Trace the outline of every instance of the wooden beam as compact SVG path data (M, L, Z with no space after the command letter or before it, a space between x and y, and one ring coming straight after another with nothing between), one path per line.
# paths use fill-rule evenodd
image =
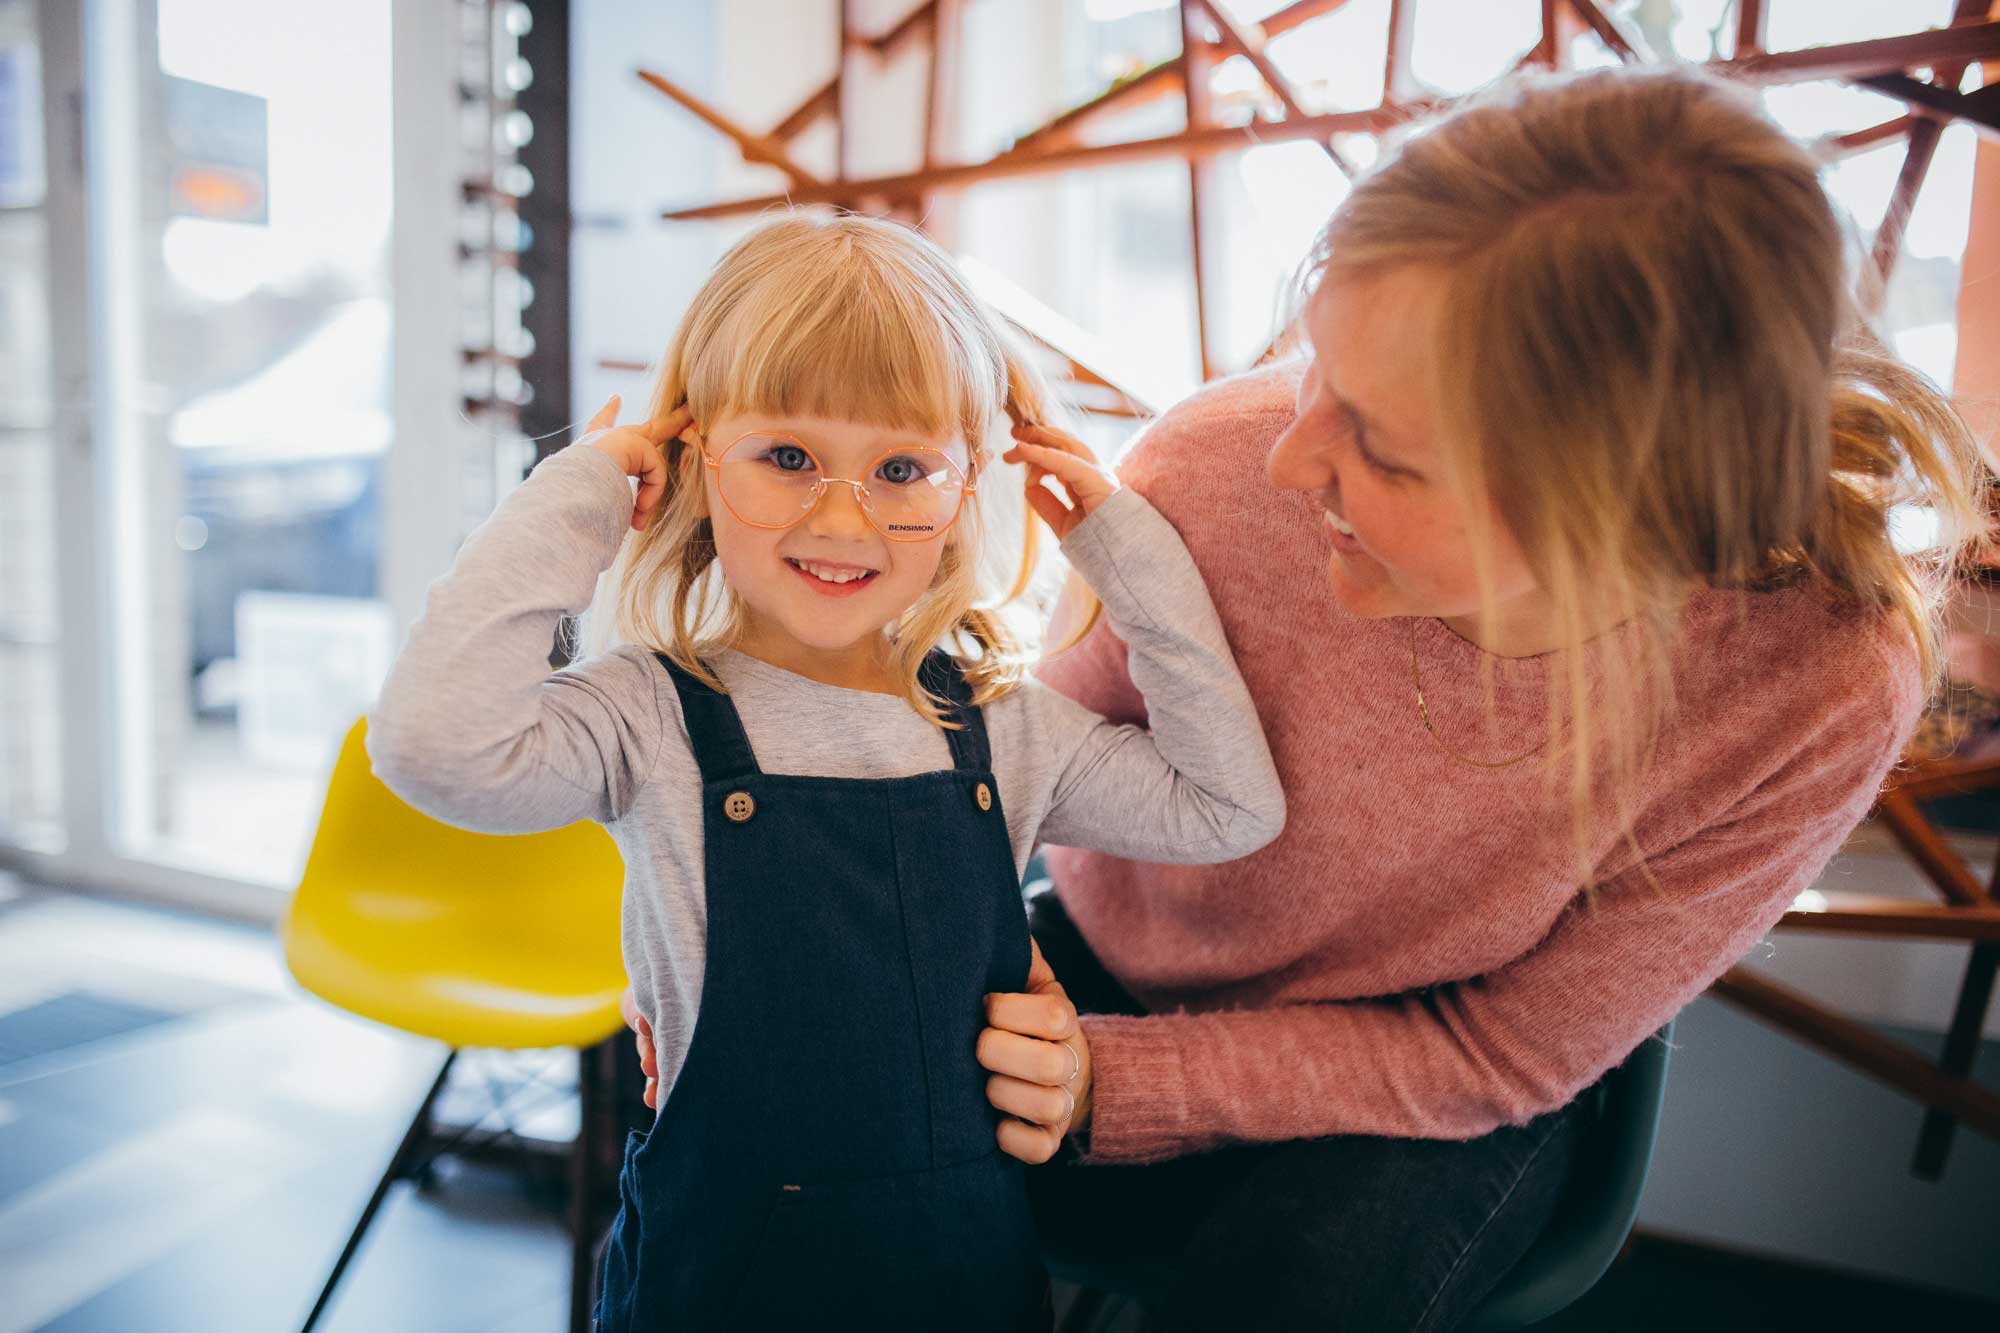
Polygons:
M1740 59L1763 51L1767 27L1763 0L1737 0L1736 40L1731 56Z
M1952 388L1955 401L1992 467L2000 447L2000 284L1993 279L2000 270L2000 140L1984 137L1975 145L1971 209L1957 297L1958 352L1954 363ZM1984 72L1989 86L2000 86L2000 65L1989 65Z
M2000 944L1985 944L1973 948L1938 1068L1946 1077L1970 1077L2000 967ZM1922 1178L1939 1179L1956 1126L1955 1118L1947 1111L1932 1107L1926 1112L1912 1164L1913 1171Z
M1849 892L1830 891L1822 893L1824 908L1793 908L1780 919L1779 926L1785 930L1870 936L2000 943L2000 904L1957 906Z
M1777 53L1762 53L1710 63L1708 68L1757 83L1774 84L1833 78L1856 78L1951 63L2000 58L2000 21L1983 21L1900 36L1812 47Z
M1950 903L1966 907L1991 905L1988 886L1982 883L1917 807L1915 800L1907 790L1891 790L1880 796L1874 812Z
M1527 62L1541 65L1552 70L1561 68L1563 63L1559 36L1558 9L1563 0L1541 0L1541 12L1540 35L1536 44L1527 55Z
M1429 100L1321 115L1302 119L1186 132L1114 144L1077 146L1038 153L1011 153L987 162L952 166L862 181L838 181L803 187L786 195L765 196L663 211L668 220L689 220L753 214L782 204L836 203L869 195L897 198L933 189L961 187L986 181L1068 171L1126 162L1214 155L1267 143L1319 138L1342 133L1377 134L1435 111L1444 103Z
M1003 155L1044 151L1076 144L1081 130L1111 111L1143 105L1181 92L1184 63L1181 55L1177 55L1115 83L1103 92L1017 138Z
M1569 0L1572 9L1620 60L1630 64L1644 58L1634 44L1594 0Z
M959 97L963 57L961 0L934 0L930 13L930 42L926 73L922 166L930 170L956 156L960 140ZM952 248L958 239L958 197L945 192L929 192L920 197L920 226L942 244Z
M2000 136L2000 84L1992 84L1964 94L1901 74L1884 74L1854 80L1858 84L1901 99L1931 118L1964 118L1988 134Z
M1117 110L1139 106L1179 92L1183 75L1182 57L1177 55L1140 71L1016 139L1006 153L1041 151L1076 144L1078 134L1092 123ZM1348 0L1299 0L1268 16L1259 24L1268 40L1341 8Z
M767 137L779 143L788 143L821 118L834 113L837 107L838 80L830 79L805 99L774 128Z
M1217 368L1210 337L1209 285L1214 276L1208 263L1212 234L1206 225L1211 193L1212 168L1206 158L1190 158L1187 163L1193 291L1195 302L1195 333L1202 381L1216 378ZM1181 32L1184 78L1182 83L1187 130L1199 131L1211 128L1210 75L1214 61L1213 49L1200 30L1200 13L1208 9L1200 0L1179 0L1178 9Z
M833 79L834 90L835 160L835 178L845 180L850 173L850 126L846 111L848 47L850 37L853 32L852 13L854 0L836 0L838 32Z
M1948 758L1915 760L1892 769L1885 785L1885 791L1902 793L1917 801L1931 800L1941 796L1970 794L2000 787L2000 759L1988 758L1970 759Z
M1967 1078L1946 1076L1912 1051L1857 1022L1828 1011L1815 1002L1740 965L1715 982L1711 990L1721 998L1924 1104L1947 1110L1981 1133L2000 1139L2000 1096Z
M846 44L864 49L879 58L887 57L912 36L932 25L939 0L924 0L913 8L897 23L880 35L873 37L851 32L845 38Z
M1304 117L1310 114L1285 75L1266 54L1267 35L1260 25L1239 23L1219 0L1193 0L1219 30L1224 43L1248 60L1284 108L1287 117ZM1330 142L1321 141L1318 145L1341 172L1351 180L1357 171Z
M1918 196L1932 162L1944 128L1940 122L1926 119L1910 128L1904 161L1883 218L1875 234L1870 256L1861 278L1857 305L1864 316L1872 320L1880 311L1901 250L1903 238Z
M804 186L820 185L820 180L793 161L780 145L740 127L693 95L653 71L642 69L637 72L640 79L689 111L734 142L745 160L775 167L784 172L797 184Z
M1832 161L1847 157L1882 143L1902 136L1919 117L1913 114L1905 114L1863 129L1841 134L1822 135L1813 145L1816 154L1826 160Z
M1391 7L1389 16L1382 101L1386 103L1398 101L1414 94L1414 74L1411 62L1414 31L1415 0L1390 0Z

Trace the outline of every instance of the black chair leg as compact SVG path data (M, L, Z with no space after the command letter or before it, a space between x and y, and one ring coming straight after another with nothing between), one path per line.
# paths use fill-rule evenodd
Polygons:
M1095 1333L1108 1313L1115 1311L1117 1304L1116 1298L1109 1292L1095 1287L1081 1286L1065 1312L1058 1328L1058 1333Z
M419 1145L428 1137L432 1107L450 1072L458 1052L454 1049L447 1056L370 1198L302 1327L302 1333L310 1333L330 1301L332 1294L391 1186L400 1176L405 1166Z
M578 1052L579 1132L572 1154L569 1222L572 1244L572 1277L569 1333L590 1333L594 1304L596 1244L602 1213L603 1182L612 1171L611 1150L619 1141L616 1091L618 1087L617 1053L630 1049L618 1036Z

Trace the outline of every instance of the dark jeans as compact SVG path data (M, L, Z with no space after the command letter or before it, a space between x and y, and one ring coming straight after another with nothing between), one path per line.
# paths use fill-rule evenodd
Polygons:
M1473 1310L1548 1223L1567 1179L1574 1149L1591 1113L1587 1096L1531 1121L1464 1142L1350 1135L1233 1147L1139 1166L1080 1166L1060 1159L1028 1170L1030 1196L1045 1252L1081 1260L1145 1255L1173 1257L1176 1277L1162 1309L1147 1311L1146 1329L1449 1330ZM1142 1013L1142 1008L1103 970L1052 891L1030 899L1030 926L1043 954L1081 1013Z

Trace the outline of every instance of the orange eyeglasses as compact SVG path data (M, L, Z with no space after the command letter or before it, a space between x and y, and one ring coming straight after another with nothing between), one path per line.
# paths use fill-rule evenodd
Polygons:
M716 473L718 493L731 513L747 526L783 530L807 518L833 484L849 485L866 520L889 541L930 541L948 529L976 487L948 454L924 446L888 450L872 461L863 480L828 477L812 449L792 436L754 431L739 437L718 456L704 455L705 465Z

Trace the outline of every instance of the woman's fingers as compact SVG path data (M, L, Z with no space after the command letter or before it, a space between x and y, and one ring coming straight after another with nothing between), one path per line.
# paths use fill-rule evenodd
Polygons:
M658 1096L658 1078L649 1077L646 1081L643 1096L644 1103L649 1109L658 1110L657 1100Z
M1040 983L1031 975L1029 984L1037 987L1033 993L993 993L986 995L984 1003L986 1020L991 1027L1030 1037L1059 1041L1072 1035L1077 1026L1075 1009L1052 973Z
M1069 1118L1074 1109L1074 1098L1059 1085L1054 1087L994 1074L987 1081L987 1099L995 1108L1029 1122L1046 1126L1060 1133L1066 1131Z
M976 1043L975 1053L979 1064L990 1072L1052 1087L1067 1083L1078 1066L1075 1049L1059 1040L1030 1037L989 1026L982 1031Z
M618 411L622 401L619 395L613 394L606 403L593 417L586 426L586 432L609 429L615 425Z
M1055 1155L1060 1146L1062 1136L1049 1127L1030 1123L1016 1118L1005 1117L1000 1120L996 1132L997 1141L1003 1152L1030 1165L1045 1163Z

